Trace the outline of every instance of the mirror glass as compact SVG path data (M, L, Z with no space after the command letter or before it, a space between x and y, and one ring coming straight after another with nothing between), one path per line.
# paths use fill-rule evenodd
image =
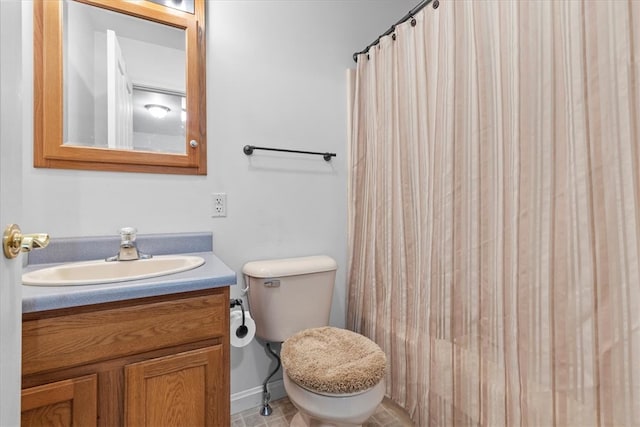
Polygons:
M158 4L173 8L194 14L195 10L194 0L147 0L149 1Z
M186 30L74 1L63 0L63 73L65 77L63 87L63 145L84 146L126 150L185 154L187 149L185 133L186 115Z

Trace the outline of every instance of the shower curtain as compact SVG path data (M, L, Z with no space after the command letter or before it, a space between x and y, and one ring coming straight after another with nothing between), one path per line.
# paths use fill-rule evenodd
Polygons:
M455 426L627 426L640 424L640 2L623 0L504 0L460 1L442 0L436 10L429 5L357 61L350 118L349 254L347 326L375 340L388 357L387 395L407 410L417 426Z

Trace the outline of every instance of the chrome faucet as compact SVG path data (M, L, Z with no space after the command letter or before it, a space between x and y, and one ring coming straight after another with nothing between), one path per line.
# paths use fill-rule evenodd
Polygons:
M125 227L120 230L121 242L118 254L111 257L106 258L106 261L127 261L152 258L152 255L144 254L139 251L135 243L137 230L132 227Z

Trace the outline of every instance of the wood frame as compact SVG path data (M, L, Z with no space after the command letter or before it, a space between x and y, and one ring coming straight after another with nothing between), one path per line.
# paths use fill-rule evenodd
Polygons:
M49 168L178 174L207 175L206 128L206 71L205 38L205 0L195 0L195 14L170 8L150 2L129 2L121 0L72 0L79 2L172 26L185 30L187 41L186 55L187 67L186 71L187 109L186 136L185 140L186 154L171 154L81 146L63 145L63 111L62 0L34 0L34 168ZM197 141L197 148L189 145L191 140Z

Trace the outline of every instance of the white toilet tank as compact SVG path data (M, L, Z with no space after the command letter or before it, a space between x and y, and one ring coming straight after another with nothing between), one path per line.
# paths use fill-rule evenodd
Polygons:
M256 336L269 342L282 342L295 333L305 329L328 325L337 265L333 258L326 256L312 256L293 258L266 260L249 262L244 265L243 271L248 289L249 308L256 325Z

